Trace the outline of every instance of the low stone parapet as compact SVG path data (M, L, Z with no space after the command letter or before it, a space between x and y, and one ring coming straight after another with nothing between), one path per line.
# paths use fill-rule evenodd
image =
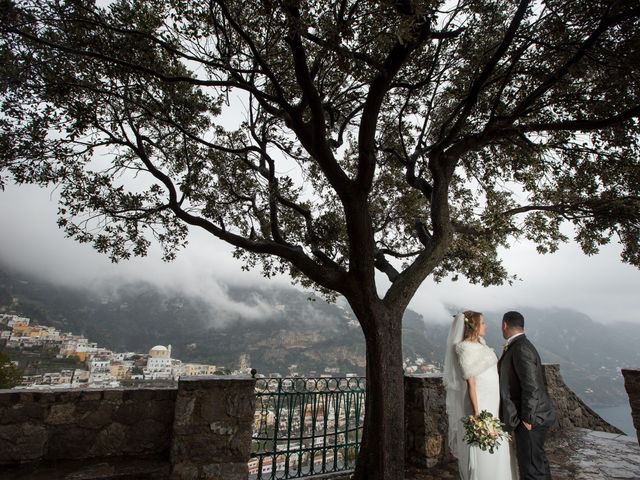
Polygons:
M0 478L14 480L62 478L85 479L164 479L243 480L247 478L255 400L253 379L224 377L200 377L180 381L177 388L166 389L150 388L141 389L79 390L73 389L49 391L23 390L0 390Z
M169 454L176 390L156 389L124 390L69 390L56 391L6 390L0 394L0 465L114 457L149 457Z
M405 375L405 461L408 468L430 468L434 466L454 459L448 447L448 420L445 403L445 391L441 375L425 374Z
M446 412L445 390L441 375L431 374L405 375L405 427L406 463L408 468L427 468L453 460L448 444L448 418ZM619 434L624 434L619 429L609 424L580 399L564 382L560 374L559 364L544 364L544 370L549 394L556 407L559 421L558 429L583 428L591 430ZM640 388L636 397L640 402ZM636 383L634 388L640 387L640 383Z
M636 429L636 433L639 444L640 444L640 369L622 369L622 374L624 378L625 386L626 391L629 397L634 428Z
M206 479L211 480L246 480L248 476L248 464L255 408L255 379L224 377L192 377L179 382L176 410L173 426L173 439L171 447L172 480Z

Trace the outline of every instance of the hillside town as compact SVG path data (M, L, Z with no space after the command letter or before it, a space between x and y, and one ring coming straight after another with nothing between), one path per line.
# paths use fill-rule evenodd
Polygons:
M82 364L85 368L74 368L23 376L21 388L115 387L120 386L122 381L175 381L182 376L192 376L213 375L224 371L223 367L207 364L182 362L178 359L172 358L171 345L165 346L161 345L153 346L147 353L127 352L114 352L95 343L81 335L62 332L53 327L34 324L29 318L8 314L0 314L0 342L6 350L41 350L54 353L57 359L74 358ZM246 362L242 369L231 373L238 374L248 374L250 369Z
M27 374L22 377L21 388L118 387L123 383L148 382L176 382L180 376L200 376L220 374L251 375L250 357L244 353L240 355L237 369L231 370L218 365L186 362L172 357L172 346L154 345L147 353L133 352L116 352L101 346L82 335L77 335L70 332L62 332L54 327L35 324L30 318L9 314L0 314L0 345L9 352L28 351L46 352L60 359L72 359L81 364L83 368L66 368L34 374ZM286 373L286 377L328 377L337 376L356 377L354 373L343 374L337 368L327 367L322 371L300 372L297 365L291 365ZM406 373L439 373L439 367L418 356L414 358L405 358L404 365ZM282 373L269 373L266 375L257 373L256 378L270 377L275 378L282 377Z

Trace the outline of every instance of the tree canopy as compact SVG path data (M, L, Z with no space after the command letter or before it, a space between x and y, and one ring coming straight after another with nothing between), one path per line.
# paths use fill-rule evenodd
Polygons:
M284 271L303 283L346 296L370 339L379 338L386 325L373 305L398 318L426 276L462 275L485 286L510 280L497 251L519 237L534 241L541 253L554 251L570 231L587 255L614 239L622 243L622 260L640 267L639 228L640 2L636 0L448 0L211 0L207 2L140 0L0 0L1 110L0 165L5 181L60 185L60 224L71 237L90 243L116 260L146 254L152 236L161 244L168 260L184 245L188 226L199 227L234 246L249 267L260 265L266 275ZM374 270L387 274L392 286L378 299Z
M354 243L343 201L362 192L370 213L367 228L378 268L400 281L403 271L388 258L401 258L406 265L421 263L448 232L447 222L455 234L434 275L461 273L474 282L499 283L508 278L495 250L512 236L535 240L541 252L552 251L565 237L559 226L566 221L574 224L577 241L588 254L617 235L624 246L623 260L638 265L638 122L639 106L637 2L502 2L222 1L200 2L116 1L102 7L88 1L3 1L2 56L5 69L2 79L2 167L18 182L61 183L60 223L70 235L120 259L147 253L150 231L162 244L169 259L184 242L187 224L200 226L234 245L249 264L261 263L267 274L286 268L334 291L363 239ZM231 111L242 114L242 122L227 129L221 119ZM436 196L445 183L442 200Z

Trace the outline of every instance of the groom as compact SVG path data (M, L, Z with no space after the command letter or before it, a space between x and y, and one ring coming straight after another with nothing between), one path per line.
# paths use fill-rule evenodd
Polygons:
M544 374L538 352L524 334L524 317L519 312L511 311L504 314L502 322L502 335L507 341L498 364L501 403L500 408L500 417L507 430L513 431L520 474L520 480L551 480L549 465L544 450L544 442L548 428L556 422L556 415L544 382Z

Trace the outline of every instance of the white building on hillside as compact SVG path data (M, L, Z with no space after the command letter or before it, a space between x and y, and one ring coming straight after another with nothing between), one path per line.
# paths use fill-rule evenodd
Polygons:
M3 323L10 327L19 326L17 325L28 326L30 323L30 319L28 318L10 314L0 314L0 323Z
M87 362L90 374L89 379L89 383L96 383L107 382L112 380L110 365L110 360L108 359L93 358Z
M165 347L161 345L156 345L149 352L146 368L143 370L145 379L170 379L173 377L172 372L171 345Z
M214 375L216 371L216 366L214 365L203 364L189 363L183 363L179 369L179 376L199 376Z

